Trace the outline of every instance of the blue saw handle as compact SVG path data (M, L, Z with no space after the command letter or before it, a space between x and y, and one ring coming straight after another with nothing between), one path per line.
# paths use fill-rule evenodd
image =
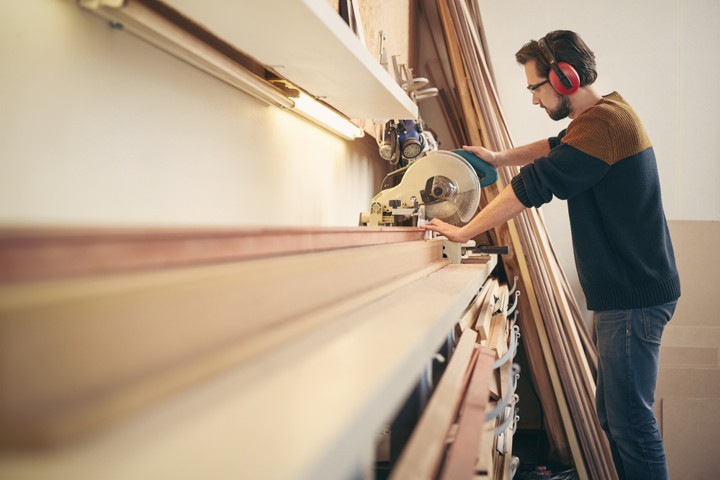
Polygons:
M459 155L471 165L478 175L481 187L486 187L495 183L498 178L498 173L495 167L481 159L481 158L469 151L461 149L452 150L452 152Z

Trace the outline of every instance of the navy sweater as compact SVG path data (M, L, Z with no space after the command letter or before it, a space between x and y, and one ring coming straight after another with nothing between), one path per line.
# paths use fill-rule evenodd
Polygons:
M619 94L612 93L574 119L558 136L549 139L551 150L549 154L523 167L511 183L518 198L526 207L538 207L555 197L567 199L576 265L589 310L631 309L657 305L674 301L680 297L680 284L671 241L662 205L660 187L655 155L647 135L637 115Z

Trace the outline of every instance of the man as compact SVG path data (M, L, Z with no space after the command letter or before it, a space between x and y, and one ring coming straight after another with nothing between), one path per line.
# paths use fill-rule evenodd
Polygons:
M620 479L668 479L664 448L653 409L661 334L673 314L681 290L673 250L662 206L658 174L653 148L636 113L617 92L601 97L591 86L597 77L594 54L577 34L569 31L553 31L540 40L527 43L516 54L517 61L524 66L533 104L542 107L554 121L569 117L573 121L556 137L500 152L493 152L481 147L464 147L497 167L516 165L523 167L510 184L465 226L457 227L435 219L422 228L438 232L451 240L464 242L489 229L498 226L528 207L538 207L556 197L567 200L577 269L588 307L594 314L599 356L596 404L600 422L609 439L614 463Z

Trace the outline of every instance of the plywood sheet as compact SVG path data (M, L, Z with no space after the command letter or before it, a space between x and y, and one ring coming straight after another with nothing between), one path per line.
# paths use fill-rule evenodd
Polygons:
M663 334L662 341L663 346L684 346L707 347L720 347L720 326L702 327L678 325L674 324L674 319L667 325Z
M656 390L656 400L668 396L676 396L679 394L689 397L720 397L720 369L669 368L661 367L658 376L658 382Z
M718 361L719 357L719 349L715 347L673 346L662 346L660 356L660 365L666 367L706 368L718 368L720 365Z
M720 256L712 254L717 250L720 234L720 221L670 221L669 226L674 246L676 261L680 275L682 286L682 296L679 301L672 325L717 327L718 323L717 316L713 313L717 307L717 287L720 283Z
M717 478L720 471L720 455L718 455L718 445L720 445L720 398L684 398L671 397L663 399L662 414L664 428L663 434L670 477L680 479L707 480L713 480Z

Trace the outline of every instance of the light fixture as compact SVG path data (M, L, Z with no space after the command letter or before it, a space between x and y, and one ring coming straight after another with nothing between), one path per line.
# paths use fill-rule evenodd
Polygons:
M364 136L364 131L346 118L304 92L300 91L298 97L292 97L295 106L290 110L319 125L327 130L348 140L352 140Z
M233 86L271 105L286 109L345 139L352 140L363 136L365 132L345 117L283 79L267 80L263 79L196 37L172 20L143 4L141 0L78 0L80 6L90 10L131 33Z

